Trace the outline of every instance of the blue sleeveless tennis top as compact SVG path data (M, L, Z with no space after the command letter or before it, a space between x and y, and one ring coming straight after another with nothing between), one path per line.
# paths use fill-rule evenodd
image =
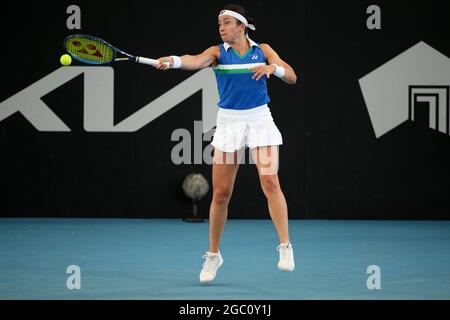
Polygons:
M265 74L259 81L252 79L253 72L248 69L262 65L266 65L266 58L261 48L256 43L249 39L250 47L248 51L241 56L238 52L226 43L219 45L220 49L220 56L219 63L214 69L217 82L220 99L218 106L224 109L245 110L250 109L264 105L270 102L267 90L266 78Z

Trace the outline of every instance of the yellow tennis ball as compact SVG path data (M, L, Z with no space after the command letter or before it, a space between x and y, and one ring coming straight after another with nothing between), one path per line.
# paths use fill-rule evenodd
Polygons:
M72 60L71 56L67 54L65 54L61 56L60 61L62 65L67 66L71 64Z

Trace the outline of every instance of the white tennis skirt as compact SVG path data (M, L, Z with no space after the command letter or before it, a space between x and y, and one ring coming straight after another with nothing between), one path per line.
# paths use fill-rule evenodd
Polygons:
M252 149L257 147L272 146L277 146L283 144L282 136L279 130L275 124L269 108L267 105L268 104L247 110L231 110L221 108L218 113L217 122L217 127L211 144L216 148L224 152L235 152L246 146Z

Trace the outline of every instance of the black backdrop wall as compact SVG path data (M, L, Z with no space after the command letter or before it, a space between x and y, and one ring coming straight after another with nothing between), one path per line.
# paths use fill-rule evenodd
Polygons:
M291 218L408 218L433 219L450 217L450 168L450 136L427 126L427 115L402 123L377 139L359 82L361 78L422 41L446 57L450 57L450 5L448 1L307 1L241 1L256 21L257 31L253 37L255 41L268 43L298 72L299 84L290 87L277 79L269 79L272 114L284 137L284 144L281 148L280 180L288 202ZM184 216L190 210L190 203L181 190L182 179L190 172L201 172L211 183L211 167L205 163L174 165L171 159L172 148L179 143L170 139L175 129L184 128L194 134L194 121L202 121L202 92L198 92L134 133L87 132L84 128L83 93L85 76L81 75L42 97L42 101L70 128L71 132L39 132L19 111L0 121L0 176L1 182L0 215L11 217L148 217L171 218ZM2 8L0 23L3 31L1 57L2 70L1 103L34 83L60 68L59 57L63 54L62 41L69 34L84 33L97 35L130 52L156 58L172 54L195 54L220 42L217 30L217 14L227 1L113 3L105 8L102 2L62 2L16 5ZM114 64L114 119L117 124L195 73L177 70L161 73L141 64ZM230 218L268 218L268 211L254 165L241 165L230 208ZM66 8L75 3L81 8L81 30L68 30ZM369 30L365 23L372 14L365 12L371 4L381 8L381 30ZM207 216L211 193L200 202L201 216Z

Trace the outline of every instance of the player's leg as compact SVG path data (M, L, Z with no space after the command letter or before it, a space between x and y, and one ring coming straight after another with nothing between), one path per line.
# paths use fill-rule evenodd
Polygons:
M257 167L259 175L261 187L267 199L269 211L270 215L278 235L280 244L277 249L280 253L280 259L278 265L279 270L290 271L294 270L293 250L289 238L288 215L288 209L286 200L281 188L278 174L279 158L279 150L278 146L268 146L266 147L258 147L251 150L252 156Z
M227 153L215 148L214 152L212 177L213 183L213 197L210 208L210 249L203 257L205 260L200 276L200 283L210 283L215 279L217 271L223 264L223 259L219 250L220 242L228 214L228 205L231 198L235 180L239 165L238 157L238 152L231 153Z
M219 251L220 242L221 238L227 218L228 212L228 205L232 194L237 173L239 167L238 152L228 153L215 148L214 153L212 174L213 194L209 215L210 219L210 248L209 252L216 253Z
M278 174L278 146L269 146L267 147L258 147L251 150L253 159L257 167L262 189L267 199L270 215L278 234L280 243L285 243L289 241L288 222L288 210L286 201L280 185Z

